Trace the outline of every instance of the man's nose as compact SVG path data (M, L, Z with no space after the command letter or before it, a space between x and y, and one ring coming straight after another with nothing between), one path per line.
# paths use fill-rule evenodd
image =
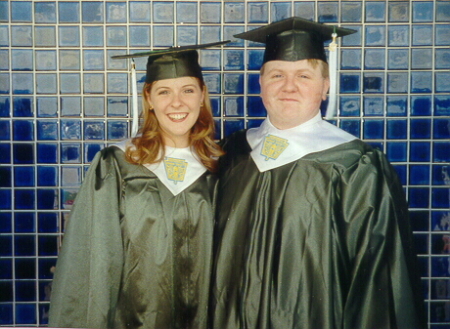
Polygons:
M293 92L297 90L297 86L296 86L294 77L290 77L288 75L285 79L283 87L283 91L288 92Z

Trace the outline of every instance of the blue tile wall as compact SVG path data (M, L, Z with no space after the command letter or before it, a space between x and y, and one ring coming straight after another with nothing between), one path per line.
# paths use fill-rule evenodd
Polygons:
M51 280L65 224L75 197L89 164L100 149L127 137L130 127L131 88L127 62L110 59L114 55L169 46L232 39L224 48L202 50L200 56L211 98L218 139L240 129L259 126L266 114L259 93L258 70L262 62L263 50L259 44L232 38L234 34L294 15L354 29L358 32L342 40L339 55L339 115L333 123L385 152L398 173L409 201L411 218L422 278L430 328L450 328L450 322L450 129L450 2L445 0L397 1L320 0L302 1L201 1L195 0L121 1L23 1L0 1L0 326L38 326L46 324ZM142 88L145 76L145 59L136 59L138 88Z

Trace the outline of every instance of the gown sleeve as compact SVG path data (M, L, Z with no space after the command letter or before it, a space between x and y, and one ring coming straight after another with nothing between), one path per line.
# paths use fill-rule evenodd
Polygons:
M422 290L417 263L408 216L408 208L401 185L392 167L381 152L375 151L362 156L357 165L347 170L342 179L341 186L341 211L346 228L345 241L349 255L350 267L348 292L343 317L343 328L406 328L426 328Z
M53 327L103 328L109 328L113 326L114 312L117 301L123 260L123 255L120 220L121 177L117 162L110 149L105 149L97 154L90 167L77 196L64 237L62 249L57 262L55 276L53 280L49 319L49 325Z

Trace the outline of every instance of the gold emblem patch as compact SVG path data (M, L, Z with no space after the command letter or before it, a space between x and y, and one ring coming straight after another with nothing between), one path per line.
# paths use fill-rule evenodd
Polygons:
M264 142L261 153L261 155L266 156L265 161L268 161L270 159L276 160L279 156L287 147L289 145L288 140L275 136L269 134L265 137Z
M184 181L185 175L187 169L188 163L183 159L165 157L164 162L167 178L175 183Z

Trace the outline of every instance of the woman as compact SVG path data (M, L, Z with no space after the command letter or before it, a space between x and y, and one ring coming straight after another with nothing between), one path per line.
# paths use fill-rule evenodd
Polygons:
M152 54L148 60L146 82L143 90L144 122L139 135L129 141L103 149L93 161L77 197L65 235L62 251L57 263L50 308L50 326L87 328L206 328L213 222L211 199L216 179L212 173L216 170L216 158L223 153L212 138L214 125L206 86L203 81L196 50Z

